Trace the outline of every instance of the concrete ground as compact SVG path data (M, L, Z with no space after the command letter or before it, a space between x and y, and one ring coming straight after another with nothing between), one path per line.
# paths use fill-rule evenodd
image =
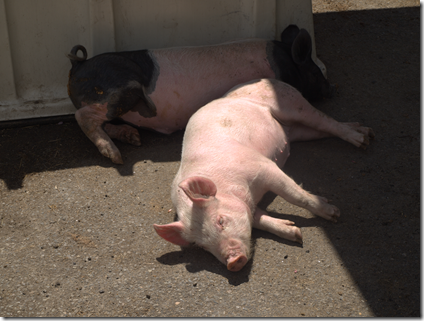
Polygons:
M304 239L303 247L265 232L253 230L255 249L253 258L239 273L230 272L210 254L200 249L183 250L159 238L153 230L152 224L172 222L175 214L170 199L170 184L178 169L183 132L167 136L142 130L142 147L135 147L117 142L126 164L115 165L101 155L74 121L52 124L0 129L0 316L7 317L159 317L316 317L421 316L420 299L420 10L418 1L337 1L313 0L317 55L326 65L330 81L340 85L336 97L314 105L339 121L358 121L374 129L376 136L366 152L336 138L294 144L284 171L307 190L326 197L340 208L342 216L337 224L315 217L307 211L291 205L275 195L267 194L260 205L274 216L292 220L301 228Z

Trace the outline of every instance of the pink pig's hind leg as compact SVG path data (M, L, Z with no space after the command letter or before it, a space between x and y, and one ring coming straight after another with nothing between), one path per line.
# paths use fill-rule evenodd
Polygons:
M107 112L106 104L90 104L92 105L87 105L77 110L75 114L75 117L80 127L86 135L96 146L102 155L111 159L115 164L123 164L121 155L118 149L114 144L111 139L102 128L102 124L108 120L106 116Z
M334 136L326 132L319 131L310 127L300 124L293 124L290 129L289 138L290 142L315 140L328 137Z
M357 146L365 149L369 144L369 139L374 137L374 133L371 128L363 127L356 123L340 123L312 106L296 89L284 83L273 80L267 80L272 83L273 89L277 96L277 101L275 105L271 106L271 111L274 117L283 124L295 127L298 124L311 128L313 131L308 130L310 134L316 135L322 132L330 136L336 136Z
M264 211L258 208L257 207L254 214L253 227L262 230L269 232L278 236L282 238L303 244L301 231L298 227L294 226L294 222L286 220L274 218L270 216Z
M307 141L330 137L334 137L333 135L327 132L317 130L306 126L301 124L295 123L297 124L292 125L290 129L290 137L289 135L290 142L301 141ZM358 129L360 130L365 128L361 127L359 123L355 122L347 122L342 124L349 126L354 130Z
M137 129L126 124L117 125L109 124L111 123L106 123L104 127L105 132L107 133L110 138L119 140L123 142L131 144L136 146L140 146L141 144L140 137L139 133Z

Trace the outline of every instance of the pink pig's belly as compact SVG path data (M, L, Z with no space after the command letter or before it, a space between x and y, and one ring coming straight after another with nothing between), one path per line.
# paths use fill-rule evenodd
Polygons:
M209 164L214 160L222 167L228 167L228 172L235 172L239 170L245 170L253 156L252 150L256 151L267 158L275 162L279 167L283 166L289 155L290 148L288 136L289 126L282 125L274 118L267 104L258 103L249 99L241 98L224 97L209 104L200 110L191 118L184 137L183 158L189 159L188 163L204 165Z
M154 85L154 90L148 95L157 108L157 116L150 118L142 117L139 113L131 111L122 116L124 120L140 127L149 128L162 133L169 134L177 130L183 129L192 115L200 108L213 100L221 97L231 88L239 84L253 79L264 78L275 78L275 74L270 67L266 53L267 42L263 40L248 40L244 41L204 47L189 47L153 50L152 56L159 67L159 74Z
M258 107L255 103L251 103L248 101L242 101L234 111L238 111L238 115L234 113L233 118L234 122L239 122L239 125L237 131L241 133L244 132L238 139L240 143L249 148L256 150L264 156L276 163L279 167L283 167L290 153L290 146L287 132L289 127L281 125L272 115L268 107L262 106ZM240 114L245 114L247 118L241 120L242 125L240 125L240 120L238 118ZM239 127L244 127L243 132ZM233 134L233 137L237 137L237 134Z

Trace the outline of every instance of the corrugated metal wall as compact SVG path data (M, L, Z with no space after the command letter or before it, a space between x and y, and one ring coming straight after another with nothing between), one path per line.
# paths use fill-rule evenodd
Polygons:
M0 0L0 121L60 115L73 114L75 110L67 96L66 87L70 62L65 56L75 44L82 44L87 48L89 57L103 52L160 48L175 46L214 44L231 40L254 37L271 39L278 38L282 30L290 23L294 23L308 30L313 38L313 25L311 0L105 0Z

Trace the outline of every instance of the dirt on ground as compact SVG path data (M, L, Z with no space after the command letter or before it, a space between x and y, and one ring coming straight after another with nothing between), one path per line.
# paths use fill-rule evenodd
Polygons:
M388 317L421 317L420 298L420 9L418 1L322 1L313 1L317 55L327 67L329 80L340 85L336 97L314 105L339 121L356 121L373 128L376 136L366 151L335 138L292 144L291 155L284 169L286 173L310 192L326 197L342 211L338 224L326 221L271 194L267 194L259 205L273 216L293 220L302 230L304 242L303 247L261 231L253 230L254 256L240 272L232 273L212 255L200 249L181 249L157 237L152 225L172 222L175 214L170 198L170 184L179 167L183 131L169 136L141 130L142 146L136 147L116 142L124 158L125 165L115 165L101 155L74 121L0 129L0 316L7 317L236 317Z

